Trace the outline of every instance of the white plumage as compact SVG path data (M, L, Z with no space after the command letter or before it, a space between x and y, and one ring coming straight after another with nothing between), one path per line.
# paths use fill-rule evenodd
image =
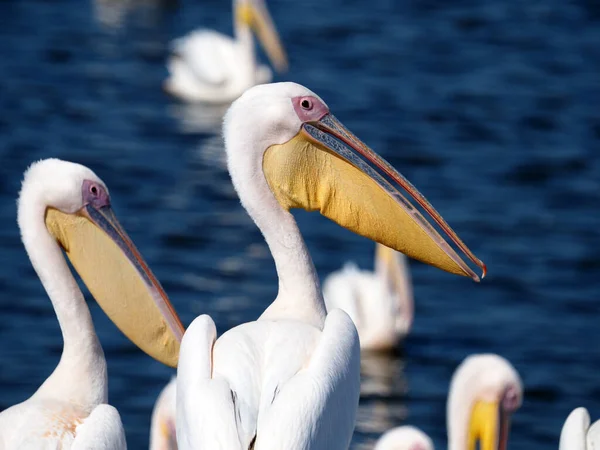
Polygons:
M151 420L150 439L149 450L177 450L176 431L176 379L174 376L169 383L163 389L159 395L154 406Z
M375 445L374 450L434 450L433 442L431 440L427 435L417 428L410 426L404 426L400 427L397 427L388 431L382 435Z

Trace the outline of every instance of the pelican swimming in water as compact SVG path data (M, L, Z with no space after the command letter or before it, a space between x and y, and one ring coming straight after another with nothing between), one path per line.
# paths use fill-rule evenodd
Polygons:
M494 354L469 355L459 366L452 377L447 404L448 450L506 450L511 416L521 406L523 394L522 382L516 370L506 359ZM377 443L374 450L433 450L433 442L423 433L414 427L402 426L386 432Z
M450 245L397 189L403 187L468 259L483 269L484 265L468 249L421 194L404 178L335 119L324 102L310 90L293 82L254 86L233 103L224 120L224 134L229 172L242 204L260 229L273 256L279 280L279 294L257 321L244 324L227 331L216 341L216 326L206 314L196 318L184 335L177 374L176 421L177 442L180 450L204 448L233 450L302 449L347 449L353 432L360 388L360 348L356 328L347 314L338 308L327 313L314 266L290 208L317 210L340 225L368 238L442 269L479 280L478 276Z
M360 270L354 263L347 263L340 271L330 274L325 280L323 286L323 295L328 312L336 307L342 309L350 316L357 328L362 349L371 350L391 350L409 333L412 323L414 306L411 280L407 261L404 255L377 243L374 272Z
M586 408L581 407L573 410L566 420L561 431L560 439L559 450L592 450L600 448L600 420L596 421L590 426L590 417Z
M33 266L53 305L63 336L64 346L61 358L55 370L29 399L0 413L0 448L4 450L49 449L126 449L125 437L118 411L107 403L107 372L105 358L83 295L64 258L63 251L100 306L123 333L150 356L172 367L177 365L180 344L183 328L165 293L112 211L107 187L91 170L81 165L49 158L33 164L25 173L18 203L18 222L23 243Z
M286 72L288 65L287 58L275 27L263 0L233 0L234 38L225 35L212 30L204 29L197 30L182 38L177 39L173 44L173 51L167 65L170 75L164 85L166 92L189 102L217 103L228 103L236 99L247 89L258 84L269 83L272 78L271 70L266 66L257 63L253 33L256 33L272 64L278 72Z

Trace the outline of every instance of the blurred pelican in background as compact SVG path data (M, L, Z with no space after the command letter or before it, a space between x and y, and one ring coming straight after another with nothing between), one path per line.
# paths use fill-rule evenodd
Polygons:
M204 29L197 30L184 37L174 41L172 53L167 65L170 75L164 85L166 92L189 102L217 103L228 103L236 99L247 89L257 84L269 83L272 78L272 72L267 66L259 65L256 58L253 31L257 35L275 69L280 72L286 71L288 66L287 58L275 27L263 0L233 0L234 38L225 35L212 30Z
M561 431L560 439L559 450L592 450L600 448L600 419L590 426L590 417L586 408L581 407L573 410L566 420Z
M375 272L361 270L353 263L346 263L342 269L329 275L324 281L323 294L328 312L336 308L343 309L352 319L359 333L361 350L392 350L409 332L412 324L414 307L412 285L406 256L380 244L376 244Z
M29 399L0 413L0 448L8 450L49 448L76 449L126 449L125 436L119 414L116 409L107 404L107 374L105 358L83 295L63 256L63 250L93 296L110 318L124 334L149 355L170 366L176 367L183 328L164 291L115 217L105 184L87 167L55 159L34 163L25 174L18 203L18 222L23 242L32 264L54 307L63 336L64 346L60 361L55 370Z
M247 450L286 449L347 449L353 433L360 390L360 348L356 328L348 315L338 308L327 313L315 267L290 209L301 208L320 211L325 216L356 233L447 271L479 280L478 276L448 242L453 242L468 259L484 270L484 264L476 258L419 192L404 178L335 119L324 102L310 90L293 82L252 87L233 103L224 120L224 135L230 175L241 202L262 232L274 259L279 281L278 295L257 321L243 324L226 332L217 341L214 321L206 315L195 318L183 338L177 375L176 428L179 449L218 448ZM449 238L445 240L397 189L402 189L427 212Z
M516 370L506 359L494 354L469 355L456 370L451 381L447 404L447 420L448 450L506 450L507 446L511 415L521 406L523 394L522 383ZM433 450L433 445L429 437L414 427L402 426L393 429L385 433L376 444L375 450Z

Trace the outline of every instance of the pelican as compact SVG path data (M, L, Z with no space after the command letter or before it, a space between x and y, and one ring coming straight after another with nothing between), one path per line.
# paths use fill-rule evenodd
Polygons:
M447 404L448 450L506 450L511 416L521 406L523 394L522 384L518 373L507 360L496 354L469 355L456 370L452 379ZM419 430L408 426L401 426L386 432L376 444L375 450L433 450L433 444L427 436Z
M126 449L122 424L117 410L107 404L107 373L105 357L93 325L89 309L63 255L63 251L100 306L123 333L150 356L170 366L176 367L183 328L164 291L119 223L111 208L107 186L87 167L55 159L48 159L32 164L25 174L18 202L18 222L23 243L33 266L53 305L63 336L64 346L61 358L55 370L29 399L0 413L0 448L10 450L62 448L67 449Z
M596 421L590 427L590 417L586 408L580 407L571 412L564 424L561 432L560 439L559 450L592 450L600 447L600 420Z
M264 0L234 0L233 4L234 16L234 38L206 29L197 30L182 38L175 40L173 44L173 53L167 64L170 75L165 82L164 87L167 92L186 101L208 103L229 103L237 98L247 89L258 84L269 83L272 78L272 72L268 67L257 63L253 36L253 32L257 34L272 64L279 73L287 70L288 64L286 55Z
M197 448L257 450L276 449L347 449L353 432L360 388L360 351L358 334L350 317L338 308L327 313L314 265L290 209L295 208L315 210L356 233L442 269L479 280L478 276L414 206L394 186L402 187L431 217L465 255L485 272L485 266L468 249L421 194L404 178L335 119L322 99L306 88L293 82L254 86L232 104L225 117L223 130L230 175L242 204L261 231L273 256L279 280L279 294L257 321L243 324L228 331L217 340L215 323L206 314L196 318L184 334L177 373L176 422L177 442L180 450Z
M323 286L323 294L328 311L337 308L343 309L352 319L358 331L361 349L370 350L391 350L407 335L412 324L414 305L408 264L404 255L377 243L374 272L362 271L353 263L347 263L340 271L330 274L325 280Z

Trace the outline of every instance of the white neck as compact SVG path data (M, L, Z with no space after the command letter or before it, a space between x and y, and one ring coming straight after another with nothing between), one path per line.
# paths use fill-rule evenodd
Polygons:
M279 280L279 289L277 297L261 316L259 320L279 320L284 319L299 320L322 328L327 314L317 274L312 260L292 214L282 208L272 193L266 181L262 167L262 151L268 144L254 138L250 130L243 138L245 142L232 141L228 142L229 170L242 204L261 231L273 256ZM254 160L253 155L261 154L259 162ZM256 149L244 148L256 144Z
M236 19L237 11L236 13L237 2L234 0L234 34L236 42L237 58L236 64L237 64L238 75L246 79L249 86L253 85L255 81L257 69L254 39L250 27L245 23Z
M467 449L467 444L469 420L471 409L473 404L476 379L473 379L469 373L459 369L455 373L451 383L447 406L447 418L448 450L463 450Z
M44 222L46 207L40 200L33 189L23 189L19 205L18 220L24 245L34 268L51 300L61 328L64 344L63 352L59 364L51 375L34 395L46 398L56 398L74 403L86 409L107 402L107 375L104 354L94 329L90 313L83 296L66 262L59 245L49 233Z

